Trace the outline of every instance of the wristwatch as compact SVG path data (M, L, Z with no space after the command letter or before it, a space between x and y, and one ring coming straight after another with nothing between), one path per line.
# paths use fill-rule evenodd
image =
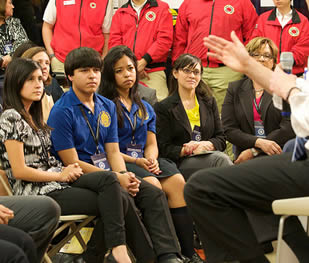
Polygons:
M259 154L257 150L254 148L249 149L251 150L253 156L255 157Z

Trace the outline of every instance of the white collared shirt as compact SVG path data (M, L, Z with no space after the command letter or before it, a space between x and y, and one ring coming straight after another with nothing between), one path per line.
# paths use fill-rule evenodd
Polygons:
M284 28L287 23L292 19L292 10L290 10L290 12L284 15L284 16L280 13L278 9L276 9L276 17L277 17L280 24L281 24L282 28Z
M309 136L309 84L309 80L305 81L304 79L298 78L296 82L296 86L301 89L301 92L297 93L294 95L289 99L290 103L291 111L291 122L293 129L297 136L301 137L305 137ZM306 147L309 151L309 144L307 141L306 146Z
M144 1L142 5L137 5L131 0L131 3L133 8L137 13L138 18L139 20L140 13L145 4L146 4L147 0Z

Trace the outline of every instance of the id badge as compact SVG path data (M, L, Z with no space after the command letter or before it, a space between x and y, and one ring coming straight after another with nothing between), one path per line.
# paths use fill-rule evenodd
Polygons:
M110 170L110 167L105 153L99 153L101 154L96 154L91 156L91 159L93 163L95 166L108 171Z
M62 4L67 5L75 5L75 0L67 0L62 2L64 3Z
M134 158L142 158L143 156L142 145L140 144L127 144L126 153L128 155Z
M259 121L254 121L255 135L260 138L266 138L266 136L264 128L263 122Z
M201 136L200 127L195 125L192 133L192 140L195 141L199 141L197 142L201 141Z
M10 44L6 44L4 47L4 53L6 54L10 54L12 50L13 47L11 43Z

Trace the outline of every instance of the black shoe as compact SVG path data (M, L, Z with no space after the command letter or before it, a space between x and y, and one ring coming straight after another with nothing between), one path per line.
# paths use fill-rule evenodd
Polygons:
M185 262L181 259L176 257L174 258L170 258L159 262L162 263L183 263Z
M272 253L274 250L273 245L272 247L272 242L270 241L266 242L261 243L262 248L264 252L264 254Z
M114 257L111 251L105 258L104 261L104 263L117 263L117 262Z
M189 259L188 263L204 263L204 262L197 253L194 253L190 260Z

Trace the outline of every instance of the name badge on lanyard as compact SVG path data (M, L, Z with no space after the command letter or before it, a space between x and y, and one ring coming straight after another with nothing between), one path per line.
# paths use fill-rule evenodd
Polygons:
M192 140L195 141L199 141L197 142L201 141L201 136L200 127L196 125L195 124L192 134Z
M260 138L266 138L266 136L264 126L262 121L254 121L254 123L255 135Z
M128 155L135 158L142 158L143 156L142 145L140 144L134 144L130 143L132 144L127 144L126 153Z
M11 53L13 48L13 46L10 42L8 45L7 43L4 47L4 52L6 55Z
M137 158L142 158L143 156L143 152L142 145L140 144L136 144L135 139L135 134L137 123L137 111L134 115L134 119L132 124L132 122L129 115L125 112L124 111L125 116L128 120L131 127L132 128L131 143L127 144L126 150L126 154L132 157Z
M92 161L95 166L102 169L109 171L110 170L110 166L106 157L106 154L104 153L101 153L93 155L92 154L91 159Z

